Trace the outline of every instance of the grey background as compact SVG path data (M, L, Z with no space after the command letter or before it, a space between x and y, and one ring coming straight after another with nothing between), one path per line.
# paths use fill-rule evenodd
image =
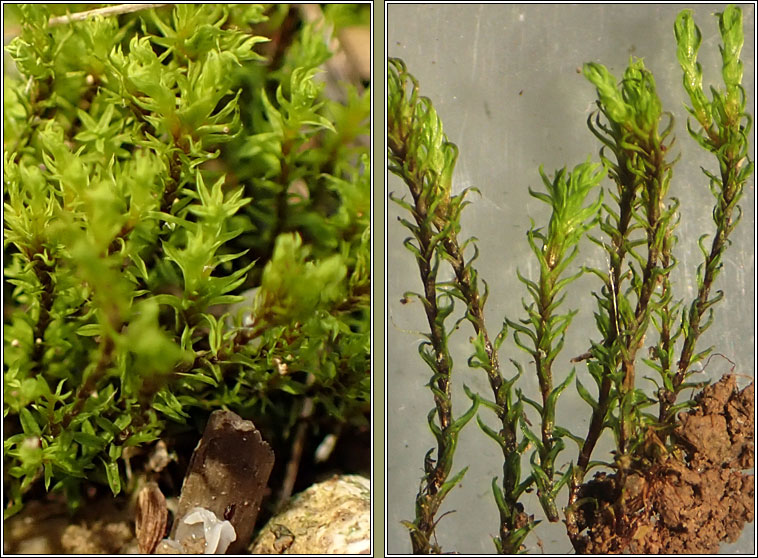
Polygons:
M681 200L677 270L673 274L675 295L690 302L695 292L695 267L702 261L696 238L714 230L711 214L713 202L700 166L716 171L714 159L699 148L686 132L685 96L672 28L678 11L689 6L704 36L699 57L704 69L704 86L721 84L718 21L711 13L723 10L724 5L462 5L389 5L387 9L388 54L404 59L410 72L419 79L422 94L431 98L442 119L448 137L461 148L455 178L456 190L475 185L482 192L464 212L463 233L479 238L478 269L491 288L485 316L494 336L506 314L513 319L525 316L519 300L527 294L515 275L516 268L533 280L537 273L525 236L530 216L543 225L548 217L544 204L528 196L527 187L543 190L537 170L541 163L549 175L562 166L572 167L590 157L597 162L599 145L586 127L586 118L594 107L595 90L577 70L587 61L602 62L620 80L631 56L641 57L655 76L663 107L676 115L674 152L681 152L669 193ZM410 553L409 537L400 520L413 520L414 500L422 473L423 454L435 444L425 419L434 402L425 385L431 373L416 352L422 335L428 329L420 303L400 304L404 291L421 291L416 264L401 242L409 234L396 220L403 210L389 201L387 236L387 344L387 552ZM443 550L470 553L493 553L498 521L490 487L491 478L502 475L502 462L497 446L472 423L461 434L453 472L470 467L461 485L450 493L441 512L456 510L441 520L436 534ZM716 307L716 321L701 339L700 350L710 345L736 363L735 373L754 376L754 272L755 192L752 177L742 198L743 219L732 238L716 288L725 290L725 300ZM555 366L556 384L570 371L569 359L588 349L588 336L596 336L590 290L598 288L598 281L585 276L575 283L563 309L580 309L567 335L566 345ZM471 326L464 324L451 343L458 367L453 405L457 417L468 405L461 383L485 395L490 392L482 371L465 368ZM544 522L527 540L529 552L572 552L563 525ZM557 424L565 424L578 434L585 435L590 411L571 386L559 401ZM746 41L742 56L750 112L754 116L754 5L742 5ZM513 374L508 358L518 359L527 372L521 386L534 397L537 385L527 356L508 340L499 353L505 374ZM754 552L754 524L749 524L736 544L722 546L721 552ZM593 244L585 243L577 262L605 266L603 256ZM714 356L701 378L717 379L732 366L725 360ZM388 191L400 194L408 191L398 177L388 176ZM606 459L612 442L604 435L593 457ZM537 500L526 500L528 511L543 519ZM576 460L576 446L568 442L563 461ZM585 385L594 385L580 364L576 370ZM565 505L565 490L558 503ZM753 142L749 157L755 159Z

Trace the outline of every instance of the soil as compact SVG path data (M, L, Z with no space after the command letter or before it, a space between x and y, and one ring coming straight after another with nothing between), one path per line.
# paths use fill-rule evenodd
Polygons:
M3 552L10 554L134 554L139 552L134 532L132 515L127 498L98 498L89 502L74 521L68 514L66 503L55 494L47 498L28 502L20 513L4 522Z
M580 529L588 529L577 543L577 552L586 553L705 554L718 552L720 542L734 542L739 536L745 524L754 520L754 474L743 472L754 467L754 383L738 391L735 375L728 375L705 389L696 397L697 407L679 414L674 437L681 451L659 456L651 466L631 469L622 479L620 475L600 473L582 487L579 498L589 498L578 514Z

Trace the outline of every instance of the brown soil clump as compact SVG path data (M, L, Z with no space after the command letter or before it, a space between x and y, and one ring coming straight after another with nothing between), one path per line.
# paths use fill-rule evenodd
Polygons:
M617 475L598 474L581 488L579 497L588 499L577 514L579 528L588 530L578 543L577 552L588 553L703 554L716 553L721 542L734 542L739 536L745 524L754 520L754 499L753 476L742 471L754 467L754 405L753 382L740 392L737 388L735 375L726 375L718 382L704 389L696 398L698 405L689 411L680 413L674 436L682 451L659 458L651 467L630 470L622 481Z
M42 501L34 500L27 503L22 511L4 522L3 552L9 554L73 554L77 555L94 554L138 554L138 547L134 536L132 514L125 498L102 498L88 502L73 518L68 514L66 505L56 494Z

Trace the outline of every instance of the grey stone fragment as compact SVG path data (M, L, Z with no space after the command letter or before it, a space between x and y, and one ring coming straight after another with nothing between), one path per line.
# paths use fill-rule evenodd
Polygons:
M274 462L274 453L251 421L244 420L233 412L219 410L212 413L201 440L193 454L184 480L176 516L179 520L195 507L201 507L211 511L220 519L227 519L234 527L237 537L228 549L227 553L238 553L244 550L250 540ZM175 521L171 535L173 539L179 521Z

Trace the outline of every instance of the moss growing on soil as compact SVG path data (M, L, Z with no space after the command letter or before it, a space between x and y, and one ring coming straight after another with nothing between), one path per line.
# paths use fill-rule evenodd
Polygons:
M581 508L581 526L588 529L581 548L583 553L704 554L717 553L721 542L735 542L740 535L745 524L754 520L754 474L745 472L754 467L754 383L739 391L735 375L726 375L718 382L704 389L696 398L697 407L679 414L675 436L679 450L669 454L658 454L655 450L654 434L650 433L651 445L649 455L658 455L646 468L633 470L622 482L618 475L598 474L582 488L580 497L592 497L598 502L598 508L589 503Z
M540 522L526 504L533 491L548 522L563 521L576 553L715 553L722 541L735 541L747 521L753 520L753 457L753 384L738 392L735 376L728 376L693 399L691 395L705 386L693 378L706 367L715 348L697 346L714 319L714 307L729 293L719 290L718 276L727 267L724 256L741 216L740 200L753 172L750 150L751 117L740 55L744 41L741 8L728 6L718 16L723 87L711 87L707 97L697 53L703 38L689 9L679 12L673 29L688 105L687 131L698 146L713 155L719 171L701 167L714 200L710 229L680 210L679 199L669 189L679 157L672 133L678 115L665 111L652 73L643 60L632 57L621 79L599 62L585 62L581 73L596 87L598 109L587 118L587 126L601 144L599 165L591 160L549 176L539 167L544 188L529 195L550 206L550 222L532 223L526 234L534 259L526 270L519 259L516 273L529 295L521 299L525 317L506 316L499 334L486 327L484 307L489 290L476 268L477 239L465 235L461 214L476 186L461 189L452 184L459 148L446 137L438 113L402 60L391 57L388 66L388 168L408 186L404 195L389 195L409 216L398 220L412 233L403 244L415 257L423 291L404 293L401 304L415 297L421 301L428 326L417 349L432 372L427 384L435 404L426 417L437 446L426 451L413 519L404 521L415 554L442 553L436 534L444 514L443 499L461 486L467 467L457 470L455 451L467 422L473 418L503 454L502 476L492 478L492 491L499 513L498 536L492 539L499 554L514 554L526 550L525 540ZM589 350L570 359L559 357L573 318L585 304L565 288L585 272L601 282L590 294L595 301L594 321L598 330L587 332ZM682 218L696 224L703 261L696 269L687 267L676 251L678 225ZM589 408L587 425L555 418L560 398L571 384ZM463 389L472 406L461 409L452 382L475 368L486 374L489 390L472 390L469 375L463 378ZM472 328L467 366L454 361L453 336L469 324ZM511 358L515 370L503 366L501 346L512 335L514 346L530 355L528 366ZM595 243L602 253L601 265L575 262L583 236ZM674 284L695 278L686 299L676 299ZM601 456L598 442L611 434L615 446L610 456ZM575 442L579 448L575 458L557 457ZM568 488L568 503L560 513L562 488ZM536 381L540 394L528 393Z

